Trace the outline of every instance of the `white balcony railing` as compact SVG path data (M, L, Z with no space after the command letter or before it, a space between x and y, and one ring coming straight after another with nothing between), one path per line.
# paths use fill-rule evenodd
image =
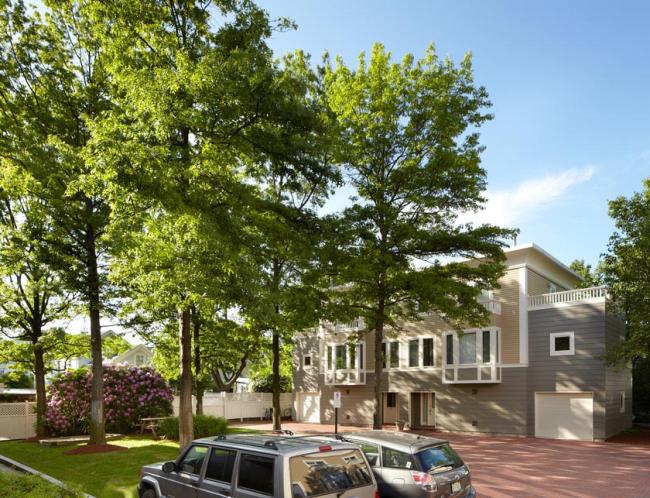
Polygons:
M550 307L560 304L581 303L597 302L607 298L607 286L599 286L597 287L583 288L531 296L528 297L528 310Z
M334 324L334 328L335 332L350 332L357 331L363 328L363 321L360 317L356 319L346 323L338 323Z
M497 315L501 315L501 303L495 300L487 300L479 299L479 303L486 307L486 309L492 313Z

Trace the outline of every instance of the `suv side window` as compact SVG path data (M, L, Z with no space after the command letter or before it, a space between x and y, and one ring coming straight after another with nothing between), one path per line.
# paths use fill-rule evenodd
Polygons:
M383 467L386 468L410 469L414 467L413 466L411 455L400 451L385 447L382 447L382 459Z
M253 491L267 495L272 496L274 491L274 467L275 459L272 457L242 453L240 458L238 480L238 487Z
M380 467L380 453L379 446L371 443L354 440L350 439L350 441L359 446L366 457L371 467Z
M194 445L187 451L179 463L178 467L181 473L182 472L198 475L201 473L203 462L209 449L205 446Z
M237 451L220 448L213 448L207 466L205 477L209 479L227 483L231 483Z

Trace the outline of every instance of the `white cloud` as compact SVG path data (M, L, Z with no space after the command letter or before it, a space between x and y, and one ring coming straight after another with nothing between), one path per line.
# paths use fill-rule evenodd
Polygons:
M589 166L582 168L573 168L539 178L535 178L524 181L511 190L505 190L487 191L485 209L476 213L466 213L459 217L461 223L471 222L475 224L488 223L508 227L517 227L565 195L570 188L576 185L591 180L596 168Z

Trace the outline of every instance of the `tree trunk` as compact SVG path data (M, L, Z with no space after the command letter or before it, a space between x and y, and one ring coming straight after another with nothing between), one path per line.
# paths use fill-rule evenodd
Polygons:
M190 313L189 309L185 308L179 311L179 331L180 353L180 391L179 414L179 441L181 451L190 445L193 439L192 397L192 364L191 360L192 350L192 335L190 325Z
M34 346L34 368L36 399L36 435L39 439L46 435L45 424L46 400L45 375L44 355L41 345L37 343Z
M201 375L201 362L200 339L200 323L198 313L193 307L192 312L193 333L194 355L194 370L195 380L196 402L196 415L203 415L203 397L204 387Z
M280 393L281 388L280 377L280 339L278 331L274 331L273 335L272 352L273 356L272 367L272 398L273 414L273 430L281 430Z
M383 337L383 324L384 304L382 301L379 307L380 309L377 318L375 329L375 341L374 339L375 352L374 356L375 364L374 368L375 374L374 396L375 398L375 414L373 420L373 429L381 430L383 426L383 410L382 387L383 363L382 353Z
M86 231L87 281L91 347L92 369L90 434L89 445L106 445L103 390L103 364L100 317L100 288L97 257L95 232L93 226L89 225Z

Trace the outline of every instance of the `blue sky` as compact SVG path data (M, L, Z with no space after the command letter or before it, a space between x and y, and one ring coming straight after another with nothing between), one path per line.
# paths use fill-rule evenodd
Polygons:
M278 55L299 48L311 53L315 63L326 50L355 66L358 52L367 51L379 40L398 58L409 51L419 57L432 41L440 54L458 61L468 50L473 53L476 82L488 88L496 118L482 128L482 142L487 148L482 161L488 173L488 207L477 220L521 228L519 242L534 241L566 263L578 257L595 264L614 228L607 214L607 200L640 190L642 180L650 175L650 29L650 3L589 1L454 1L266 0L258 2L274 17L286 16L297 22L299 30L275 34L270 44Z

